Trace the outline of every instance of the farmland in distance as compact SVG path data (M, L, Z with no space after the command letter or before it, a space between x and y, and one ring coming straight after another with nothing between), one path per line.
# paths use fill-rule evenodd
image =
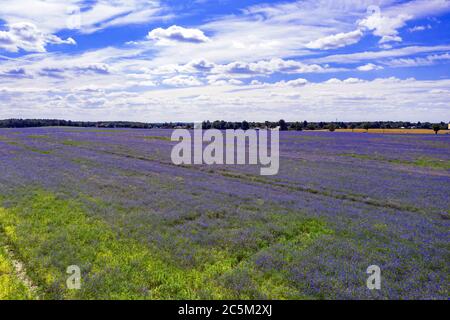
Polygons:
M174 166L170 159L171 148L170 130L155 130L58 128L0 129L0 299L357 299L448 299L450 153L450 135L406 135L315 132L280 132L280 173L275 176L261 177L256 166ZM376 264L382 269L382 290L368 290L366 268ZM67 266L80 266L82 281L80 290L67 290Z

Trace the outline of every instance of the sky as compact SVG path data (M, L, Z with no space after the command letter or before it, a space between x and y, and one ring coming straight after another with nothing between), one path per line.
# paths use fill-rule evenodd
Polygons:
M284 119L288 121L362 121L393 120L441 122L450 120L450 0L302 0L296 1L218 0L0 0L0 118L52 118L72 120L113 121L123 120L148 122L217 120L238 121L259 121Z

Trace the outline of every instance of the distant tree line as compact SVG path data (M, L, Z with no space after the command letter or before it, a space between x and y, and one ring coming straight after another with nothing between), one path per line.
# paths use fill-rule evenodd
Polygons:
M153 128L155 125L148 123L116 121L118 122L98 122L76 121L67 120L47 119L8 119L4 120L0 120L0 128L15 128L38 127L87 127L110 128L139 128L146 129Z
M337 129L404 129L432 129L436 131L448 129L447 123L414 122L392 121L356 122L310 122L306 121L296 122L287 122L283 120L273 122L269 121L261 122L246 122L248 121L236 122L218 120L216 121L204 121L201 126L205 129L211 129L211 128L223 130L230 129L241 129L245 130L252 129L273 129L277 128L282 131L293 130L299 131L306 130L325 130L334 131ZM193 123L182 122L158 123L131 122L119 121L106 121L94 122L48 119L8 119L4 120L0 120L0 128L15 128L38 127L86 127L109 128L131 128L144 129L159 128L168 129L183 128L190 129L194 127Z
M443 130L447 129L447 124L443 122L439 123L421 122L409 122L397 121L399 122L389 121L361 122L310 122L306 121L298 122L288 122L281 120L277 122L264 121L266 122L246 122L248 121L238 122L214 121L215 122L205 121L203 123L203 128L208 129L212 128L224 130L225 129L242 129L246 130L251 128L270 129L277 128L282 131L293 130L299 131L306 130L327 130L334 131L337 129L363 129L367 130L372 129L435 129Z

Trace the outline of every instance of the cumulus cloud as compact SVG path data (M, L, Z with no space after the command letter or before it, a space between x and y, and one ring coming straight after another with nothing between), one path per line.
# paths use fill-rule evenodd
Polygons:
M261 75L268 76L276 73L291 74L322 73L339 71L340 69L323 66L316 64L306 64L299 61L291 60L286 60L279 58L274 58L269 60L262 60L253 62L235 61L225 64L217 64L205 59L196 59L183 65L172 64L160 66L152 69L146 69L147 73L155 75L174 74L188 74L199 73L215 75L222 75L223 78L241 77L242 78L249 77L253 75Z
M179 75L174 77L163 80L162 83L169 86L180 87L186 87L199 86L203 84L203 83L196 78L192 76Z
M107 75L111 72L110 68L107 64L101 63L91 63L93 64L88 64L76 66L72 66L62 67L54 66L44 67L37 71L38 75L52 78L61 79L65 78L69 76L92 75Z
M244 82L240 80L236 79L218 80L216 80L212 78L208 79L208 81L209 85L220 86L230 85L235 86L239 86L244 84Z
M246 118L256 121L262 121L272 118L296 121L299 114L310 121L329 121L337 118L347 121L359 121L380 120L380 115L387 120L404 120L405 113L409 115L408 119L418 121L436 121L450 115L448 111L448 94L444 90L450 91L450 80L402 80L393 78L368 81L335 81L302 86L278 85L259 85L244 87L246 90L230 90L230 86L211 86L191 87L188 91L183 87L168 90L144 88L138 93L124 90L124 83L113 91L93 89L80 92L62 88L52 91L47 86L37 89L24 86L18 88L9 84L7 88L0 86L0 98L5 107L0 109L1 117L6 118L14 116L27 117L39 116L46 117L64 115L69 118L78 114L82 119L123 118L125 109L127 119L138 121L144 117L161 121L194 121L200 114L202 119L215 118L219 113L224 120L242 119ZM88 108L90 101L96 106L95 111ZM26 110L17 108L18 105L31 107ZM39 113L35 113L36 105L40 106Z
M274 58L269 60L263 60L255 62L250 63L244 62L239 61L216 67L214 71L235 74L265 74L269 75L275 73L290 73L294 74L305 73L314 73L321 72L325 71L325 68L319 65L315 64L308 65L298 61L290 60L286 60L278 58Z
M363 32L358 29L352 32L344 33L340 33L333 35L321 38L314 41L308 43L306 46L309 49L315 49L326 50L339 48L354 44L359 42L363 35Z
M74 70L81 73L85 73L102 74L109 74L110 72L110 68L107 64L101 63L92 63L94 64L89 64L87 65L74 67L73 70Z
M301 78L297 79L288 81L282 81L275 83L275 86L281 86L298 87L302 87L308 84L308 80Z
M407 21L413 18L411 15L401 14L393 16L389 16L383 15L377 11L368 17L358 22L359 27L371 31L376 36L381 37L380 44L388 42L401 42L402 38L398 35L399 33L398 29L399 29L405 26Z
M343 82L343 83L350 84L354 84L364 82L364 80L356 78L347 78L349 79L345 79Z
M368 64L360 66L356 69L359 71L363 71L367 72L368 71L380 70L385 69L381 66L379 66L372 63L368 63Z
M175 42L200 43L207 42L211 40L201 30L192 28L186 28L174 25L166 29L160 28L154 29L150 31L147 37L148 39L156 41L161 44L169 44Z
M209 61L205 59L196 59L198 60L194 60L187 64L186 67L192 70L203 72L208 72L212 70L216 65L212 62Z
M341 80L336 78L332 78L324 82L324 83L329 84L338 84L342 86L345 84L353 84L364 83L365 81L361 79L352 77L344 80Z
M51 115L60 110L64 117L83 117L87 119L145 117L164 121L187 120L192 113L207 118L219 114L233 118L237 115L251 119L284 118L295 117L299 114L309 119L325 114L331 119L355 117L357 121L367 117L378 119L380 112L396 111L389 116L402 118L409 110L416 118L448 114L448 95L435 93L450 89L448 80L407 81L394 78L369 81L353 78L361 75L358 71L371 71L389 67L427 65L447 62L450 45L402 47L393 50L359 51L335 55L311 51L340 48L356 43L366 34L371 33L380 38L380 45L388 45L407 37L406 17L396 21L397 16L416 17L435 9L437 0L403 2L388 0L379 0L383 15L366 17L365 9L370 0L356 1L304 0L287 2L268 2L225 16L217 16L193 29L167 25L150 31L146 40L136 42L132 45L73 52L54 52L47 54L0 55L0 99L5 105L0 111L4 117L19 116L29 117ZM76 32L87 33L110 26L127 25L140 21L148 24L147 13L140 16L136 6L147 1L128 0L106 1L100 0L83 10L83 28ZM9 25L23 21L33 21L42 36L27 36L19 32L24 42L31 42L28 47L39 47L38 53L49 49L47 45L70 42L53 35L61 25L52 29L53 21L64 21L65 15L53 14L35 14L34 20L5 14L4 1L10 7L24 2L4 0L0 9L0 16ZM11 29L0 31L0 47L7 46L23 50L11 36ZM336 78L320 83L316 80L324 78L305 74L329 72ZM28 4L40 2L44 5L65 4L76 0L61 1L26 0ZM22 113L18 106L29 106L30 112L49 112L44 114L36 113ZM432 109L423 113L412 111L416 107ZM88 113L87 105L96 106L96 112ZM124 10L128 5L135 11L129 14ZM45 44L36 45L44 36ZM339 71L345 71L345 76L338 75ZM437 72L435 78L442 76L442 72ZM396 74L395 69L385 73Z
M55 35L42 33L34 24L25 22L21 23L10 24L7 31L0 31L0 49L12 52L17 52L20 50L31 52L46 52L46 46L49 44L68 44L72 45L76 44L75 40L71 38L64 40Z

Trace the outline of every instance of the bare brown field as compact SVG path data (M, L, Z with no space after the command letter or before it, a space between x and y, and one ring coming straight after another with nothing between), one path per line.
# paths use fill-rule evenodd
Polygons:
M368 133L389 134L435 134L435 132L431 129L369 129ZM336 132L348 132L363 133L368 132L364 129L337 129ZM450 134L450 130L442 130L437 134Z

